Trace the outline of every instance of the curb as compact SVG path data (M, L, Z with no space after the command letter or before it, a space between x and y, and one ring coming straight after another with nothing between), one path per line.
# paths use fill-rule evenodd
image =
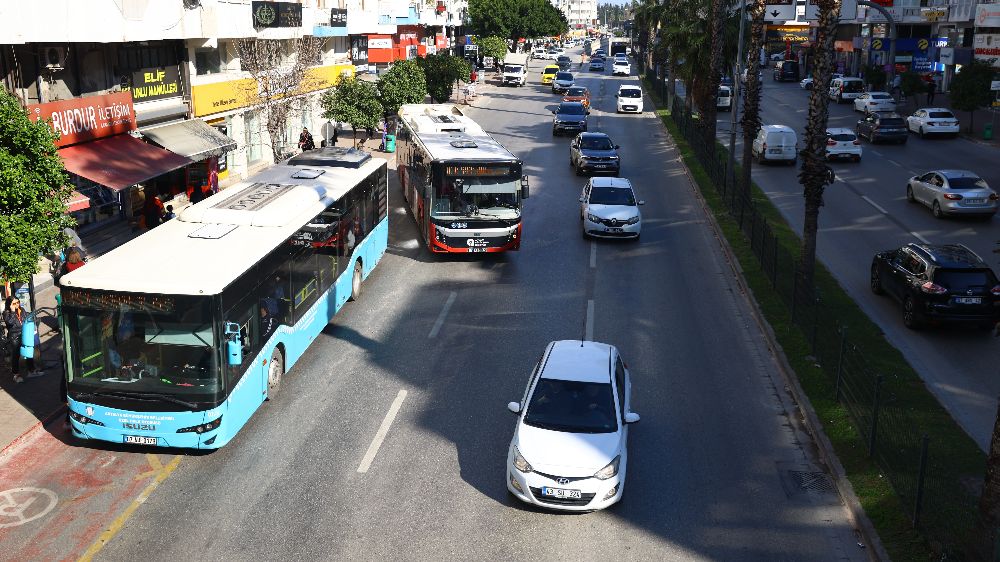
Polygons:
M822 461L831 472L841 501L847 507L848 519L864 540L865 551L872 562L891 561L874 526L865 513L828 438L823 431L823 427L775 335L748 286L744 282L742 269L721 229L703 197L699 188L686 164L678 153L678 161L685 170L685 176L696 196L731 269L740 290L750 305L753 316L777 363L778 369L798 408L801 418L817 446ZM676 148L676 142L658 116L657 123Z
M50 424L56 419L64 414L68 407L63 404L47 415L42 419L34 424L18 437L0 449L0 458L7 454L7 452L13 450L14 447L22 442L27 440L28 436L39 429Z

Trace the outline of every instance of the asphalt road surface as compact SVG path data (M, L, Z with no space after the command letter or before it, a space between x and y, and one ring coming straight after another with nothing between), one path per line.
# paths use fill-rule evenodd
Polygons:
M944 406L983 450L987 449L996 416L996 401L1000 391L1000 346L987 330L949 326L914 331L903 327L901 306L889 297L872 295L868 286L871 257L879 251L897 248L909 242L964 243L986 260L994 270L1000 272L1000 259L993 251L1000 241L1000 216L986 222L971 217L935 219L927 207L906 202L905 189L908 178L936 169L967 169L981 175L995 190L1000 189L1000 150L962 138L921 138L913 133L905 145L863 143L863 161L831 163L838 180L827 188L819 218L818 256L865 311L879 324L889 341L901 351ZM762 123L787 125L796 130L802 145L807 117L809 92L790 82L773 82L766 71L763 79ZM802 232L803 202L797 167L754 164L752 175L796 231ZM828 127L854 128L862 113L853 111L853 104L830 103ZM719 114L719 131L729 131L730 114ZM898 111L905 117L919 107L913 102ZM737 155L741 154L742 141L737 135ZM957 112L960 122L969 117L965 113ZM728 144L728 132L719 136Z
M794 418L782 379L671 145L651 114L615 116L613 92L626 79L584 73L581 81L595 93L591 130L606 130L623 148L624 171L645 201L642 242L606 243L581 239L577 197L585 180L573 176L568 163L568 138L552 138L548 109L558 98L537 84L540 67L534 62L529 87L487 91L470 113L524 160L534 188L525 208L524 242L521 252L470 259L437 259L418 247L413 220L403 209L398 188L393 189L389 253L365 285L361 300L346 307L284 380L280 395L264 406L228 447L210 454L185 456L96 555L105 560L515 560L865 560L836 493L824 489L813 447ZM605 511L581 515L551 513L526 506L507 495L504 459L515 421L504 405L522 394L531 367L550 340L589 336L620 347L632 370L635 408L643 420L631 430L630 460L623 502ZM396 413L373 457L371 445L392 411Z

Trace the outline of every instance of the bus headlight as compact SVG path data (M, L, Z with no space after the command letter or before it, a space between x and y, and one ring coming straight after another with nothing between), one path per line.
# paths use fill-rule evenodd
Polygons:
M76 421L81 424L91 424L99 426L105 426L102 422L95 420L70 410L69 413L70 418Z
M221 424L222 416L213 421L207 423L189 427L178 429L176 433L184 433L193 432L201 434L217 429Z

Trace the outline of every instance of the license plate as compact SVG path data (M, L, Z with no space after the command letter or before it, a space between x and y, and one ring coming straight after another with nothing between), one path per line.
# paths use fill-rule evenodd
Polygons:
M619 233L623 232L623 228L619 227L606 227L604 231L614 233Z
M985 199L979 198L968 198L963 201L968 204L983 204L985 201Z
M482 247L472 247L474 248L469 248L469 252L472 253L484 253L488 250L487 249Z
M558 488L542 487L542 494L546 496L565 499L581 499L581 490L560 489Z
M594 164L593 167L596 168L605 168L608 166L605 164Z
M768 152L772 154L781 154L782 150L779 148L777 149L768 149Z
M129 444L148 445L157 445L158 442L156 437L137 436L125 435L124 438L124 442Z
M981 297L956 297L954 302L961 304L981 304Z

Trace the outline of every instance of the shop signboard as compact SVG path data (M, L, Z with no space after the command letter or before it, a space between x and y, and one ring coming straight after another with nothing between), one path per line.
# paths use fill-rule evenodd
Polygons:
M435 39L435 45L437 49L447 49L447 36L443 34L436 34Z
M794 0L766 0L766 5L764 19L767 21L781 22L795 20L796 18L796 8Z
M294 2L278 2L253 0L251 4L253 27L257 29L266 28L293 28L302 26L302 4Z
M333 8L331 10L331 14L330 27L347 27L347 9Z
M136 128L136 120L131 92L124 91L105 95L92 96L26 106L30 117L34 121L48 121L53 130L59 137L54 144L58 147L62 147L128 132Z
M1000 27L1000 4L994 3L992 4L980 4L976 6L975 23L976 27Z
M368 38L368 42L367 47L369 50L374 49L392 49L392 39L388 37L383 38Z
M351 36L351 59L357 73L368 73L368 40L367 36Z
M1000 68L1000 34L991 34L977 33L974 38L974 55L975 59L992 64L994 68Z
M127 90L132 92L133 102L136 103L181 96L181 84L179 70L176 65L154 68L145 68L132 72L130 76L122 76L121 90Z
M941 64L950 65L954 64L954 47L940 47L938 50L938 60Z

